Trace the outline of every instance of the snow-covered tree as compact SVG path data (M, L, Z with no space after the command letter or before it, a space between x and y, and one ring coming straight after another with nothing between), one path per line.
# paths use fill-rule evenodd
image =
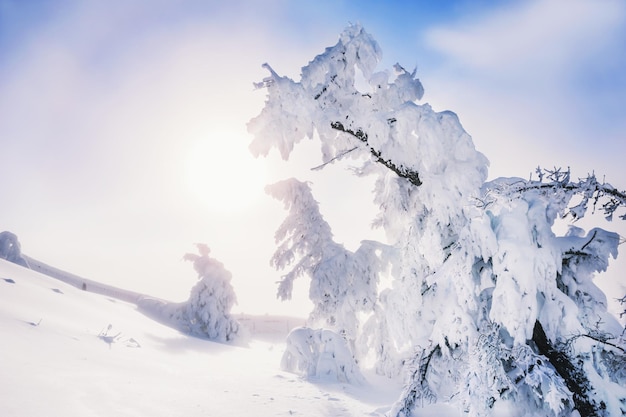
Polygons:
M222 263L213 258L209 257L210 249L206 244L197 244L198 254L189 253L184 256L185 260L193 262L193 266L198 275L199 282L192 288L188 301L178 307L175 315L184 328L193 334L222 342L229 342L235 340L240 334L239 324L230 314L231 309L236 303L236 295L231 284L231 273L225 269Z
M255 137L250 149L258 157L276 147L286 160L297 143L305 138L319 140L323 166L350 158L360 166L352 170L359 175L376 175L374 201L381 209L374 223L386 231L387 245L368 243L372 248L365 257L355 257L333 242L330 226L323 220L307 185L293 180L270 189L291 211L276 237L280 244L272 263L279 268L295 265L280 284L279 295L289 296L293 278L305 274L312 278L311 293L318 311L330 312L334 309L319 308L327 293L333 306L356 308L354 293L367 294L371 315L353 315L364 322L350 327L377 358L376 370L391 376L402 370L407 378L405 388L390 415L410 416L418 405L434 401L454 402L473 416L489 415L499 401L514 401L521 415L564 416L577 412L584 416L626 414L626 343L620 336L622 329L615 317L607 312L606 298L593 281L595 274L607 268L609 257L616 257L620 236L597 227L587 233L573 226L566 235L557 235L554 225L558 218L581 219L589 209L602 210L609 221L626 206L626 194L592 176L573 182L568 171L537 169L538 179L502 178L486 183L488 160L479 152L453 112L436 112L427 104L417 104L424 92L415 74L396 64L392 72L375 72L382 53L378 45L359 25L350 26L341 34L338 42L303 67L299 82L279 75L265 63L270 75L256 86L266 89L268 95L263 111L247 125ZM383 289L377 276L390 263L391 284ZM378 298L371 296L375 284Z
M307 183L291 178L267 187L267 192L282 201L289 214L277 231L275 237L279 245L271 261L272 266L280 270L291 267L289 271L283 276L278 289L278 297L283 300L291 298L294 280L303 275L308 276L311 280L309 295L315 306L309 321L313 324L317 323L333 329L344 336L352 347L358 335L359 325L358 314L371 312L376 301L378 278L381 264L376 253L384 246L370 241L364 241L357 251L353 253L334 241L330 227L323 217Z

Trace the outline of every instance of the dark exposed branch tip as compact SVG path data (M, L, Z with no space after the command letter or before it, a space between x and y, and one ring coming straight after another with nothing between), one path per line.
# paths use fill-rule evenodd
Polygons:
M595 230L594 233L589 241L584 244L581 248L580 251L584 251L584 250L595 238L597 234L597 230Z
M615 300L621 304L626 304L626 295L619 299L617 299ZM620 314L620 318L622 318L625 314L626 316L626 309L621 313ZM625 331L626 333L626 326L625 326L622 334L624 334Z
M394 164L391 160L387 160L383 158L381 152L371 147L369 147L370 152L375 158L375 162L380 163L401 177L406 179L415 186L420 186L423 184L419 177L419 173L403 166ZM331 123L331 128L349 134L369 146L368 140L368 135L359 128L355 131L345 127L341 122L336 121Z
M602 192L603 192L614 197L622 202L626 202L626 192L622 191L622 192L612 187L610 189L607 185L602 187Z

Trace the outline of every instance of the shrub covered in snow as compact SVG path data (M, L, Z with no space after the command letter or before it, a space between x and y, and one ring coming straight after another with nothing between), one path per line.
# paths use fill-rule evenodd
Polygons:
M401 371L407 376L405 389L390 416L408 416L422 403L436 401L453 402L473 416L489 415L497 401L513 401L522 415L567 416L577 412L585 416L626 414L625 342L620 336L623 329L607 310L606 297L593 281L595 274L607 268L609 257L616 257L621 236L597 227L586 234L578 228L559 236L554 228L557 218L582 219L591 204L610 220L626 206L626 194L592 176L573 182L568 171L537 169L537 179L501 178L486 183L488 162L451 111L436 112L427 104L417 104L424 92L416 75L397 64L392 72L375 70L382 55L378 44L358 25L347 27L337 43L302 68L300 81L281 76L266 64L270 75L257 85L269 94L262 112L247 127L256 136L250 148L255 155L264 155L275 147L286 160L297 143L307 136L320 141L323 166L350 158L360 164L353 172L376 177L374 200L381 210L374 223L386 231L387 244L368 243L365 257L349 252L332 241L331 228L320 216L308 186L293 179L272 187L269 192L283 201L290 214L277 233L278 248L271 262L280 269L291 266L279 286L279 296L289 298L293 279L302 275L310 277L316 316L323 316L353 342L353 355L374 354L378 372L391 376ZM285 367L317 373L319 347L313 334L302 330L293 336Z
M310 378L322 379L355 384L362 384L364 379L343 337L333 331L325 329L313 329L306 327L302 327L291 330L286 341L286 349L281 360L281 368L286 371L298 374Z

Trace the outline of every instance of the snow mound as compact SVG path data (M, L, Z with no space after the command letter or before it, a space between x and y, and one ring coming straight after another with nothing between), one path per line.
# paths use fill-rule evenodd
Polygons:
M281 368L285 371L295 373L310 378L344 382L354 384L363 384L365 380L360 371L357 364L350 351L344 338L331 330L323 329L313 329L305 327L300 327L291 331L287 337L286 348L281 361Z

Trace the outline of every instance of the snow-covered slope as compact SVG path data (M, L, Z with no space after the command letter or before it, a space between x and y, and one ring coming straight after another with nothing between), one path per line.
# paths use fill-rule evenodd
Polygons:
M0 259L0 327L3 336L0 345L0 416L151 416L196 416L380 416L388 409L400 390L397 384L368 375L368 384L358 387L326 381L307 381L279 370L284 344L252 340L248 348L225 345L187 336L152 320L138 311L134 305L108 297L83 291L65 283Z

